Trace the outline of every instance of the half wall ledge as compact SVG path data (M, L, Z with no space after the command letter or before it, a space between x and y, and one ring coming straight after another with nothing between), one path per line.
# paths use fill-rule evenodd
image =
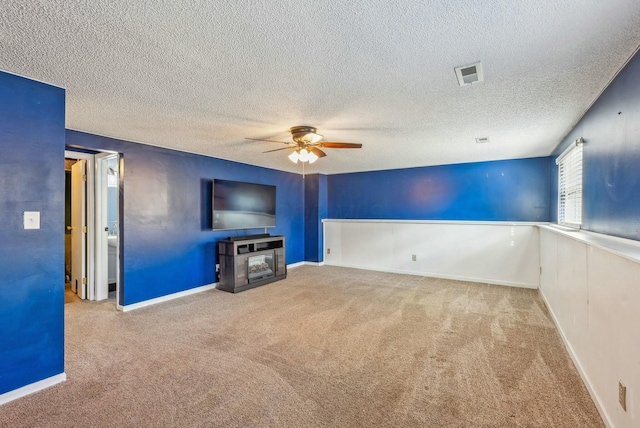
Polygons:
M618 237L577 229L573 229L552 224L542 224L538 226L542 229L551 231L558 234L600 249L611 253L637 263L640 263L640 242L625 238Z

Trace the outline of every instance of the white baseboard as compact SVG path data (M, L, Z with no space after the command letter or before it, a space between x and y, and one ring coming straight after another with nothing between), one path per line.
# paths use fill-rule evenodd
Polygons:
M62 382L66 381L66 374L64 373L59 374L25 386L5 393L0 395L0 406L14 400L45 389Z
M307 263L303 261L301 262L300 262L289 264L287 265L287 269L297 268L298 267L303 266Z
M601 402L599 397L592 385L588 376L573 349L559 323L555 314L541 288L539 289L539 293L546 307L549 312L559 334L562 339L563 343L573 362L595 404L597 409L605 424L608 428L612 428L614 426L611 421L604 407Z
M296 268L302 266L308 265L315 266L322 266L324 265L324 261L322 262L314 262L306 261L302 261L300 262L289 264L287 266L288 270L290 268Z
M121 311L126 312L168 301L179 298L198 293L214 289L217 287L218 283L214 283L212 284L206 285L174 293L156 298L147 300L140 302L134 304L121 306Z
M138 309L152 305L187 296L209 290L217 288L218 283L214 283L212 284L206 285L179 292L140 302L134 304L126 305L119 307L122 312L126 312ZM294 268L305 265L312 265L319 266L324 265L324 262L316 263L318 262L307 262L304 261L287 265L287 268Z
M466 276L450 275L437 273L418 271L409 271L394 269L388 269L358 266L352 265L331 265L334 266L358 269L375 271L400 274L421 276L433 278L437 278L487 284L507 286L532 289L538 289L538 284L532 284L483 278L470 277Z

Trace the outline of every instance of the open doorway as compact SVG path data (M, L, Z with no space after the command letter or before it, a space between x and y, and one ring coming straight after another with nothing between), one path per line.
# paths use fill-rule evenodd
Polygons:
M65 215L65 304L85 300L112 300L120 310L118 299L120 271L119 238L119 222L120 159L117 153L90 153L71 151L65 151L66 202Z

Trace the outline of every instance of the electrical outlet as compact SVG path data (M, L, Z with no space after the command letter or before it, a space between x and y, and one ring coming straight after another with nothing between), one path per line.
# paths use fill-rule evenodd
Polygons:
M412 261L416 261L417 259L417 257L414 253L412 256Z
M626 411L626 386L621 382L619 382L619 402L624 411Z
M327 248L327 254L330 254L331 253L331 249L329 248Z

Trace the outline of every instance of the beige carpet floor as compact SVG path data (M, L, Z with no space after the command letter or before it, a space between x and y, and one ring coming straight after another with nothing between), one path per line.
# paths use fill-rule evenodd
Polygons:
M288 279L237 294L214 290L126 313L116 313L113 302L79 302L66 305L66 382L0 407L0 427L460 427L603 427L602 420L572 363L536 290L531 290L324 266L291 268Z
M70 303L77 302L82 300L78 295L71 290L71 284L70 282L65 284L65 304Z

